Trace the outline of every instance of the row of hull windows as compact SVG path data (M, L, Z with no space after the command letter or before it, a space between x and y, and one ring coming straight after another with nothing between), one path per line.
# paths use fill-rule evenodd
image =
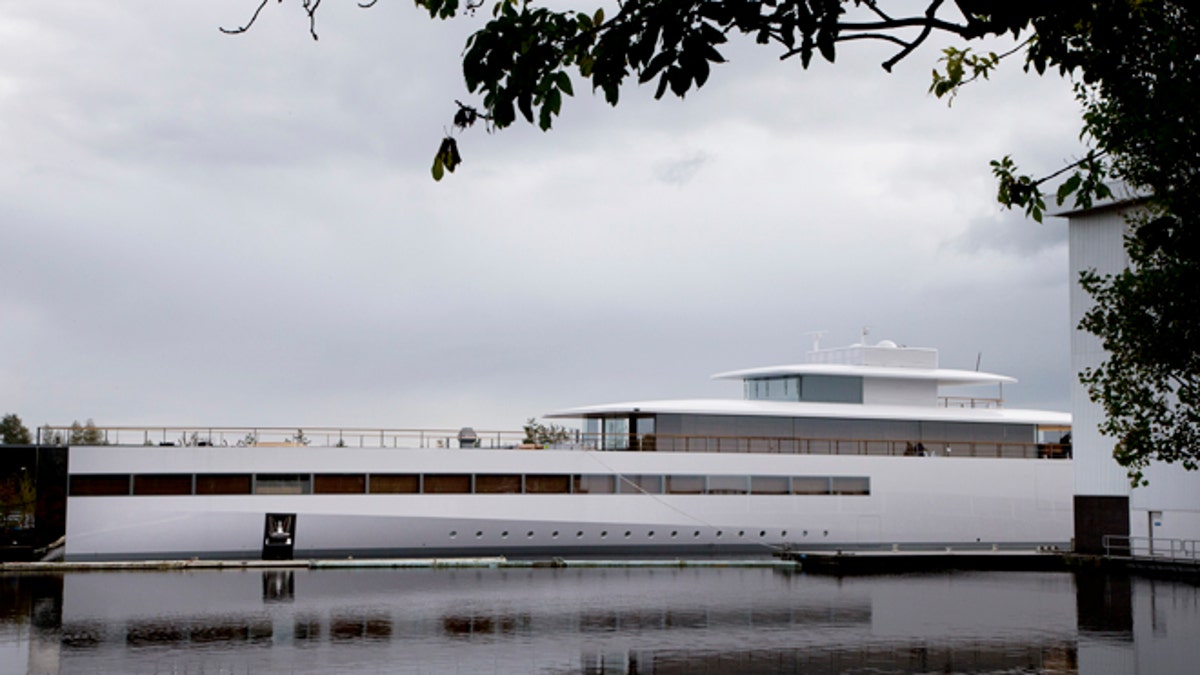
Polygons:
M69 495L74 496L177 496L181 495L296 494L631 494L754 495L870 495L870 478L858 476L766 476L686 475L488 474L80 474L70 476Z

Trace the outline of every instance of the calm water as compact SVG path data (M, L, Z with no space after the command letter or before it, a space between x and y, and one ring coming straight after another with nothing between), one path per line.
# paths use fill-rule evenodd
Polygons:
M1058 573L960 573L836 579L764 569L613 569L218 571L0 576L0 671L9 672L127 673L381 672L420 673L743 673L923 672L1196 673L1200 656L1200 587L1179 583Z

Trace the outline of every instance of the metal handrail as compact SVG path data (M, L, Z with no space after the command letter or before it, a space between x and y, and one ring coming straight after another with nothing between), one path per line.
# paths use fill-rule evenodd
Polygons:
M1106 556L1117 558L1166 560L1181 562L1200 563L1200 540L1142 536L1112 535L1104 535L1101 540Z
M808 438L765 436L724 436L718 435L585 433L578 436L578 444L590 449L655 451L666 452L798 454L1012 458L1070 459L1071 445L1058 443L946 440L889 440L858 438Z
M947 396L939 396L938 401L941 407L950 408L950 407L965 408L999 408L1003 407L1003 399L991 397Z
M101 445L280 447L314 445L333 447L388 448L411 448L458 447L460 429L405 429L342 427L303 427L261 426L257 427L168 425L164 426L102 426L85 427L84 431L95 435ZM473 430L479 442L477 447L488 448L516 447L524 438L524 431L494 430ZM80 431L79 427L45 425L38 429L38 443L69 444L72 434ZM47 438L47 434L58 435L58 439Z
M1034 459L1070 459L1070 445L1054 443L942 440L888 440L857 438L812 438L678 434L637 434L587 433L575 431L570 440L551 446L560 449L720 453L1017 458ZM385 448L415 448L459 447L458 430L440 429L381 429L337 427L198 427L182 426L119 426L89 427L104 445L281 447L311 445L334 447ZM476 430L479 448L523 448L524 431ZM57 433L67 440L77 428L45 426L38 429L40 443L47 443L44 433Z

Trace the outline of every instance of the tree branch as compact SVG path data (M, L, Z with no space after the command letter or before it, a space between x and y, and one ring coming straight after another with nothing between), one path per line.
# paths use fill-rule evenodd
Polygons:
M932 24L927 24L915 40L910 43L894 56L882 64L883 69L890 73L893 66L904 58L914 50L927 39L932 30ZM926 11L926 19L931 22L934 21L934 15L944 0L933 0Z
M260 13L270 0L262 0L250 19L246 24L238 28L232 29L228 29L223 27L219 27L220 31L227 34L238 34L246 32L256 21ZM278 2L282 2L282 0L277 0Z

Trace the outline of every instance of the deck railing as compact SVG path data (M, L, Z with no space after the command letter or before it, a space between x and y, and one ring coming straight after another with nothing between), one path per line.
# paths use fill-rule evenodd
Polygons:
M1106 556L1117 558L1150 558L1175 562L1200 563L1200 540L1142 536L1104 535L1102 541Z
M1071 445L1058 443L942 440L889 440L854 438L799 438L789 437L637 434L626 437L609 434L581 434L578 438L578 445L591 449L656 451L663 452L738 453L939 457L968 457L1070 459Z
M201 427L180 425L151 427L137 426L72 427L45 426L38 429L38 443L45 444L168 446L233 446L260 447L317 446L367 448L421 448L458 447L464 443L460 439L461 429L382 429L339 427ZM495 430L473 430L478 448L514 447L522 442L525 434L521 431Z
M1056 443L937 440L888 440L853 438L801 438L785 437L652 434L600 434L575 431L568 440L549 446L558 449L717 453L753 453L778 454L1069 459L1072 446ZM382 429L315 427L197 427L183 426L137 427L87 427L83 432L91 435L81 442L80 429L70 427L43 427L38 430L39 443L157 446L230 446L263 447L313 446L359 448L443 448L472 447L471 442L460 439L461 430L439 429ZM536 448L525 444L523 431L475 430L477 440L473 448Z

